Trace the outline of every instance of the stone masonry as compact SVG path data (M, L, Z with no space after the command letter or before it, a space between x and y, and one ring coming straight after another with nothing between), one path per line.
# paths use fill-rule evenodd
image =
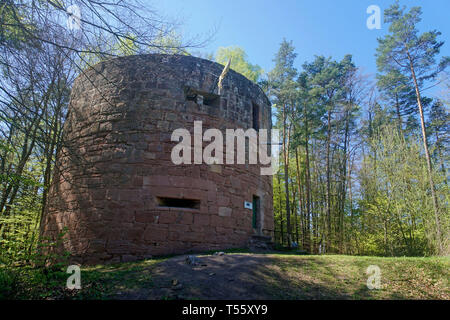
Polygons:
M171 133L178 128L187 128L193 134L194 121L203 120L203 132L209 128L226 129L271 128L270 102L259 87L231 69L224 79L221 95L217 95L217 80L223 69L222 65L206 60L188 56L168 55L140 55L112 59L90 68L77 78L74 84L68 113L63 132L63 145L57 157L57 163L47 205L41 224L41 235L54 240L65 226L68 230L63 245L56 249L69 251L73 262L85 264L106 263L137 260L157 255L215 250L244 246L253 235L273 237L272 177L260 175L260 164L190 164L174 165L171 160L171 150L178 142L171 142ZM251 202L255 196L259 197L259 214L255 228L251 210L244 208L244 201Z

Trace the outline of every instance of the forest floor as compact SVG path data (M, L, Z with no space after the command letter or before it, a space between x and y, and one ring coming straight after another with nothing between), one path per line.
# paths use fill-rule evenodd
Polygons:
M111 265L81 268L81 290L69 290L64 287L69 276L66 272L55 272L44 275L32 269L7 274L0 269L0 299L193 299L365 299L450 299L449 281L450 257L413 258L405 257L388 258L333 255L301 255L281 253L255 253L228 251L223 255L204 254L196 256L196 264L186 264L186 255ZM368 289L367 282L369 276L366 272L369 265L379 266L381 273L379 289Z

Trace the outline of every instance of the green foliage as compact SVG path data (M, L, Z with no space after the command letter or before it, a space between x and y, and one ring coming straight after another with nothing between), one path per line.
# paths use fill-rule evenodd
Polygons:
M17 6L11 1L3 1L0 5L0 44L7 43L13 47L19 47L21 42L26 42L29 38L29 33L33 33L35 31L35 27L28 21L25 13L21 11L19 6Z
M15 255L6 259L0 266L0 300L5 299L15 299L22 298L43 299L56 295L51 289L56 288L64 294L67 275L64 270L68 265L69 252L59 253L58 248L60 248L68 229L66 227L58 236L54 242L49 239L40 239L36 246L30 247L30 252L28 252L22 257L19 250L9 244L9 250ZM5 255L1 254L0 259L5 259ZM20 240L12 243L20 244Z
M43 268L23 267L19 268L7 267L0 267L0 300L31 299L45 299L49 297L55 298L53 297L63 294L66 290L64 287L68 276L62 268Z
M364 79L353 62L351 54L338 61L318 55L312 62L305 62L299 73L294 66L296 55L292 42L283 41L274 59L275 67L269 74L267 92L273 103L276 113L276 128L284 128L283 145L289 152L280 169L290 168L284 174L273 179L274 195L275 237L281 243L285 243L288 221L303 240L302 245L313 252L331 252L395 256L402 255L418 256L437 254L436 222L428 176L426 158L422 151L416 110L417 99L408 68L395 65L398 55L407 49L400 48L403 35L395 34L387 40L381 40L378 55L379 68L382 74L378 75L378 86L382 93L381 98L364 96L370 91ZM431 173L436 184L439 200L441 227L445 238L449 231L448 198L445 163L447 157L446 142L446 115L441 105L435 103L430 114L430 134L436 135L432 148L436 162L442 165ZM434 77L432 69L433 60L417 62L417 69L428 74L419 73L419 83ZM431 41L422 45L433 47L428 53L437 55L440 44L429 37L418 37L415 46L426 39ZM406 22L394 8L386 13L400 16L391 18L397 23L412 23L420 10L411 14ZM392 30L409 30L411 38L415 32L415 28L394 26ZM420 59L421 47L413 50L414 58ZM423 106L431 105L431 99L421 98ZM361 111L368 112L368 119L361 118Z
M225 66L227 62L231 59L231 63L230 68L239 73L243 75L248 79L256 83L260 78L263 73L263 71L260 66L251 64L248 60L247 54L245 52L242 48L235 46L229 47L221 47L216 51L215 61Z
M389 111L397 120L398 125L401 130L403 130L403 126L404 120L401 118L413 114L417 114L417 103L415 91L413 86L409 79L404 75L400 73L397 69L393 69L385 74L377 74L378 81L377 84L379 88L383 93L383 98L390 105Z
M273 100L276 108L281 108L283 104L288 103L292 104L292 102L297 98L295 78L297 75L297 70L294 66L294 62L297 55L291 40L290 43L284 39L280 46L280 47L274 58L275 65L274 69L270 71L268 76L270 85L269 95Z
M412 258L399 257L395 258L339 255L302 255L294 251L284 251L280 252L271 252L256 269L261 276L258 286L266 299L443 299L448 299L449 258L442 257ZM167 280L161 281L164 276L154 270L163 259L153 259L143 261L113 265L104 265L82 268L82 290L69 290L65 288L68 274L61 270L44 273L44 269L23 268L6 270L0 267L0 299L74 299L108 299L121 298L125 292L133 297L141 297L143 292L147 293L151 292L154 296L164 300L170 298L161 287L166 286ZM369 290L366 285L367 277L366 270L369 265L378 265L382 273L380 290ZM197 289L196 296L213 298L211 288L195 282L190 283ZM226 250L232 260L232 252L237 252L241 256L248 255L250 260L254 259L248 250ZM244 273L248 270L255 271L255 265L242 262L240 272ZM218 285L229 283L227 278L222 277L215 280ZM251 291L255 286L246 286Z
M68 231L67 227L64 227L55 240L43 238L40 238L37 244L30 257L30 259L33 265L43 267L49 265L56 269L66 266L71 252L65 251L61 252L63 246L64 238Z
M440 163L441 168L443 172L446 172L446 164L448 163L450 152L450 115L449 111L446 107L443 102L438 100L431 106L429 121L430 121L429 128L429 136L434 139L435 145L434 150L434 154L437 163Z
M431 194L435 219L437 243L441 254L448 249L445 248L443 234L447 233L445 227L439 222L441 214L439 207L439 200L437 196L436 185L434 181L432 169L433 165L431 159L424 113L425 107L429 102L425 98L421 96L420 92L426 81L435 79L439 73L443 71L450 64L450 57L443 57L440 63L437 63L436 59L444 42L436 40L441 33L436 30L431 31L420 34L417 28L418 23L421 21L421 16L422 12L420 7L413 7L407 12L405 7L400 8L398 0L397 2L384 11L385 21L389 23L389 32L384 38L378 39L379 45L377 49L377 66L379 71L385 74L383 77L389 77L393 72L409 80L414 86L420 117L423 141L423 146L425 153L425 160L427 164L427 171ZM402 125L400 117L399 107L397 104L398 126L401 131ZM409 117L408 122L414 123L413 119ZM410 123L406 127L411 127Z
M153 41L152 45L148 47L148 51L152 53L174 54L189 55L189 53L183 48L181 35L174 30L171 30L167 32L160 31Z
M19 278L17 273L10 269L4 268L0 268L0 300L2 300L14 298L16 292L18 292L19 288L18 289Z
M127 56L137 54L140 50L140 46L136 42L136 36L132 34L127 34L120 37L114 37L111 39L104 40L98 39L95 45L90 48L86 51L79 54L79 58L76 64L83 69L93 66L98 63L109 59L113 57ZM105 41L107 45L99 45L99 43L103 43Z
M81 300L84 299L109 299L118 293L123 292L125 287L127 290L144 287L148 288L152 286L152 275L153 267L166 259L164 258L135 262L117 264L115 265L102 265L87 267L81 269L81 290L69 290L66 286L67 280L70 275L66 273L67 263L49 267L39 266L0 266L0 300L9 299L65 299Z
M132 33L128 33L121 36L115 36L104 39L100 38L95 41L95 45L89 48L86 51L79 54L79 61L76 63L84 69L100 62L116 57L135 55L141 53L181 54L188 55L189 53L183 48L181 36L173 30L165 32L160 31L155 37L150 45L144 46L138 42L138 37Z
M427 170L418 137L407 139L396 130L396 126L391 124L377 130L369 143L372 152L364 157L360 176L364 197L360 202L361 209L365 213L360 222L366 226L360 240L365 247L365 253L373 255L389 255L393 256L404 255L410 256L436 253L435 249L433 209L428 189ZM434 172L436 181L442 181L443 177L438 172ZM441 204L445 209L445 201Z
M376 53L377 61L377 66L380 72L409 75L411 66L409 62L411 61L417 75L419 84L423 84L423 81L436 77L438 73L445 69L450 62L449 57L443 57L438 66L436 64L436 57L439 53L444 42L436 40L441 34L438 30L434 30L420 34L417 28L417 24L421 21L421 17L422 11L420 7L413 7L407 12L405 7L400 7L399 2L397 2L384 11L385 22L389 23L389 33L383 38L378 39L379 45Z
M126 56L133 55L137 53L139 49L139 47L136 42L137 37L131 34L121 37L119 37L115 45L112 50L112 54L119 56Z

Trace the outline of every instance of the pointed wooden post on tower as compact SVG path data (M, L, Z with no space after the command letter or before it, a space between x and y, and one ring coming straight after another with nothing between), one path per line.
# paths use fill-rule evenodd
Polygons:
M222 86L222 82L228 72L230 68L231 61L231 57L228 61L221 74L219 77L218 84L218 92L219 96L221 94Z

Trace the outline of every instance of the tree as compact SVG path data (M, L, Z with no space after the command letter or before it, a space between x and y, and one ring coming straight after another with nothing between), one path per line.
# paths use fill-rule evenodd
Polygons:
M311 179L310 156L310 140L320 124L320 119L323 114L323 109L318 108L318 104L314 103L310 94L311 86L307 72L302 72L297 79L298 88L298 92L296 108L293 118L294 127L293 140L293 148L295 149L297 176L297 183L299 198L302 199L303 192L300 166L298 150L299 146L303 146L305 151L304 162L304 179L305 188L304 207L304 213L302 217L303 245L307 252L311 252L311 232L310 228L311 212Z
M287 234L288 247L290 248L292 240L291 223L291 216L289 192L289 147L291 135L292 123L288 120L291 114L296 100L296 84L295 79L297 72L294 66L296 55L292 42L289 42L284 39L281 44L279 50L274 58L275 65L274 69L270 72L269 77L270 88L269 95L273 96L277 110L277 117L279 124L282 128L282 148L284 164L284 178L286 198L285 204L286 208Z
M421 21L421 7L412 7L408 13L405 7L400 8L398 1L389 8L385 10L384 14L385 22L389 23L389 34L383 38L378 39L379 45L377 49L377 66L379 71L384 73L397 72L408 77L414 86L420 117L423 145L425 151L429 182L432 196L439 250L441 253L444 251L442 237L439 208L435 185L432 174L432 166L425 123L423 100L421 96L421 90L424 84L428 80L435 79L438 74L448 65L450 58L443 58L440 64L436 64L436 58L444 42L440 42L436 39L441 33L435 30L419 34L416 25Z
M435 142L435 153L436 157L440 163L441 170L443 174L446 178L444 183L447 183L447 174L446 163L449 154L450 132L450 115L448 111L444 106L444 103L439 100L433 104L431 108L429 130L432 136L434 136Z
M17 49L0 51L0 60L5 63L0 67L4 76L0 80L0 121L1 125L0 138L6 145L0 154L0 239L4 244L5 249L12 248L11 244L23 254L29 254L35 244L41 215L45 208L49 188L56 154L60 144L62 126L68 104L71 84L76 74L76 70L70 60L73 56L70 51L44 43L39 45L32 43L22 43ZM48 33L47 36L52 39L64 36L64 30L59 30L57 34ZM28 237L19 238L18 226L27 230Z
M437 240L432 231L434 227L433 222L433 204L427 193L428 186L427 177L427 166L423 155L420 151L420 139L414 137L406 138L396 129L394 124L386 124L374 130L374 135L367 141L374 152L365 156L362 162L362 169L360 173L362 191L365 195L359 204L366 214L362 217L369 229L365 230L365 241L370 245L369 254L380 254L388 256L403 255L411 256L434 253ZM433 172L434 178L439 180L443 179L437 172ZM444 225L449 223L444 221Z
M404 117L417 113L417 108L416 106L417 102L414 88L407 77L401 73L397 69L393 69L385 74L377 74L378 81L377 84L383 95L384 100L393 108L392 112L396 117L398 129L403 132Z
M326 149L325 153L326 157L326 219L327 228L326 245L326 251L330 250L332 242L332 184L331 180L332 162L331 156L332 140L332 135L334 130L333 119L336 113L337 105L343 102L344 87L344 76L351 63L351 56L346 56L341 63L336 62L322 56L317 56L315 60L311 63L305 63L303 67L306 73L310 75L311 88L310 93L313 98L326 110L326 126L325 130L326 134Z
M234 45L229 47L221 47L216 51L215 61L223 65L225 65L231 58L231 63L230 68L239 73L243 75L248 79L256 83L260 78L263 73L262 68L258 65L254 65L249 62L247 55L243 49Z
M75 18L67 12L69 6L63 1L54 0L48 1L20 0L7 0L0 5L0 49L5 54L14 54L25 44L32 46L37 50L45 50L49 48L66 50L70 55L68 59L78 71L82 72L89 66L103 60L122 55L156 52L172 53L179 52L184 52L190 48L197 48L203 46L209 39L208 35L202 39L181 39L176 31L176 24L166 19L160 19L158 13L150 9L139 0L116 1L112 0L100 1L76 0L71 2L71 7L76 6L80 12L79 25L71 29L66 26L66 20ZM7 66L7 61L0 59L0 65ZM0 88L0 100L3 98L1 90L9 90L9 88ZM9 93L4 91L5 96Z
M79 28L71 29L66 24L66 19L71 18L67 12L67 3L63 1L8 0L0 2L0 113L0 247L0 260L6 255L13 259L28 259L38 240L39 223L45 208L56 155L62 144L61 134L73 81L76 76L98 62L113 57L150 52L167 53L179 53L201 45L199 40L192 41L179 37L173 22L159 18L156 12L149 10L138 1L95 1L77 0L70 3L79 7L81 12Z

